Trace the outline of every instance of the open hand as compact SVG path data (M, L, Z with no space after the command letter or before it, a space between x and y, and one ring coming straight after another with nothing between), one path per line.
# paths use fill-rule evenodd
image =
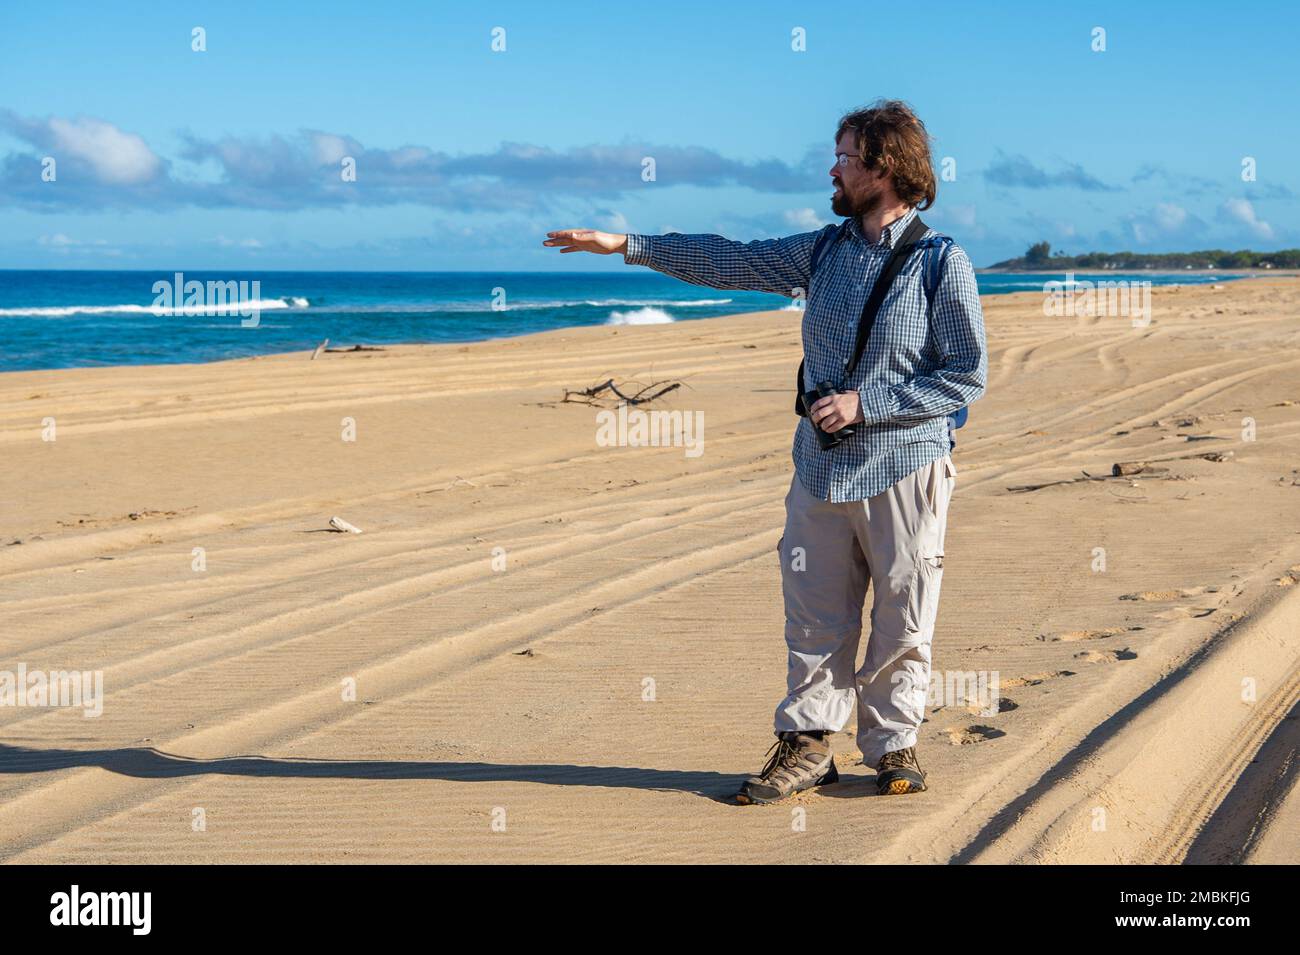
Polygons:
M610 233L589 229L564 229L549 232L542 245L550 247L562 246L561 252L565 253L582 251L600 254L608 254L626 252L627 235Z

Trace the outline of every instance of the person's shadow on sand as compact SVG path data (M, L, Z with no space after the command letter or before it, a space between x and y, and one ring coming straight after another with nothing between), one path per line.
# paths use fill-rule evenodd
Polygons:
M170 754L152 747L78 750L64 749L42 749L0 744L0 774L26 774L95 766L126 776L148 779L165 779L204 775L385 780L440 780L456 782L527 782L564 786L580 786L684 792L735 805L733 798L741 776L711 772L662 770L630 767L583 766L559 764L496 764L477 762L446 762L292 759L245 756L210 759L196 759Z

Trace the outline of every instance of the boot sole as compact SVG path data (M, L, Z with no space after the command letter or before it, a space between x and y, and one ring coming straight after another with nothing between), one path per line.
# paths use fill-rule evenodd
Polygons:
M837 783L839 779L838 771L832 758L829 768L825 774L817 780L797 788L786 794L770 798L752 795L743 790L735 795L735 801L741 805L767 805L780 802L800 792L826 785Z
M878 788L878 795L899 795L927 791L924 782L902 778L898 778L891 781L884 786Z

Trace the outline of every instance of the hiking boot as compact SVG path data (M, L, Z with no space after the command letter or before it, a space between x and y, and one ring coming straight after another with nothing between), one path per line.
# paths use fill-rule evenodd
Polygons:
M925 780L926 775L919 765L914 748L909 747L904 749L888 752L879 761L876 780L878 795L907 794L926 790Z
M827 740L797 732L791 731L778 734L778 740L769 751L769 759L759 775L745 780L736 796L736 801L741 804L764 804L778 801L796 793L813 787L837 782L839 778Z

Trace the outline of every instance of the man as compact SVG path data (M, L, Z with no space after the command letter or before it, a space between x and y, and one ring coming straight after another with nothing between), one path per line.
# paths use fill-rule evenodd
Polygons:
M551 231L543 244L569 252L623 253L626 263L644 265L696 285L808 296L801 329L806 367L801 393L829 380L837 391L810 404L795 433L784 535L779 542L788 647L788 691L775 713L777 741L761 774L745 780L735 798L742 803L766 803L839 779L827 737L843 728L857 703L857 740L865 764L876 766L879 794L922 792L927 786L915 750L929 686L931 649L942 572L947 511L955 482L948 418L982 395L988 374L982 310L970 260L953 241L927 228L909 251L873 321L859 362L850 362L867 298L917 212L933 205L936 189L926 128L905 103L885 101L844 116L837 129L832 211L848 222L814 232L744 244L713 235L618 235L583 229ZM864 664L854 673L868 581L874 593ZM834 447L822 449L813 426L829 434L853 426L853 434Z

